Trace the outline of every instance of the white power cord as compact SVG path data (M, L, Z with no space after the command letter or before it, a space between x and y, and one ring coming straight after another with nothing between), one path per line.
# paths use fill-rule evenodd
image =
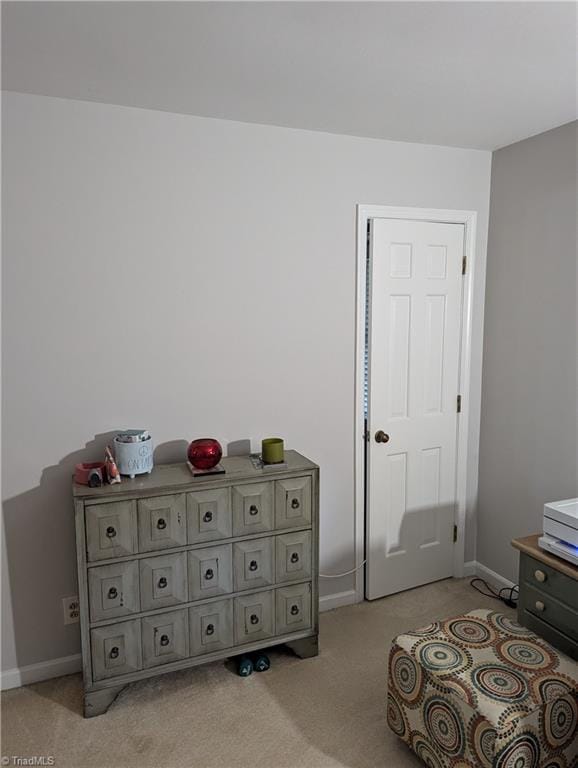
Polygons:
M354 573L360 569L366 564L367 560L365 559L360 565L346 572L342 573L329 575L327 574L318 574L322 578L340 578Z

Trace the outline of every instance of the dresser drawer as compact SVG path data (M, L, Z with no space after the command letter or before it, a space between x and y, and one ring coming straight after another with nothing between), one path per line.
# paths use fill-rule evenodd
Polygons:
M274 590L234 598L235 643L239 644L248 643L275 635Z
M283 534L276 537L276 581L280 582L297 580L311 577L311 531L301 531L299 532Z
M97 566L89 569L88 576L90 611L90 617L93 622L105 620L136 613L140 610L138 570L137 561L129 561L109 565Z
M87 505L85 515L87 556L89 561L115 558L135 554L137 550L136 500L128 501Z
M94 681L139 671L142 667L140 619L123 622L91 630L92 666Z
M271 483L253 483L234 487L232 491L233 521L233 532L236 537L269 531L273 529L273 492Z
M307 526L311 524L312 516L312 489L311 476L275 481L275 512L276 528L280 529L285 528Z
M190 600L194 600L212 597L233 592L232 565L232 549L230 544L196 549L188 552L188 571Z
M188 598L187 586L186 559L185 553L180 553L140 559L140 581L141 603L143 611L153 610L187 602Z
M141 620L142 628L142 643L143 663L144 669L159 665L181 660L188 657L188 617L186 609L181 611L168 612L153 616L145 617Z
M189 611L190 645L190 655L199 655L232 647L234 642L233 623L233 599L228 599L192 607Z
M311 584L307 583L276 589L276 632L280 635L294 632L311 627Z
M578 612L571 607L559 601L550 595L526 584L521 587L520 600L523 608L543 621L553 626L573 640L578 642Z
M172 495L138 500L138 526L139 552L146 552L181 546L187 544L185 504L185 494Z
M261 538L247 541L237 542L233 546L234 590L238 591L266 586L274 584L274 538Z
M232 537L232 523L230 497L230 488L202 491L188 492L186 501L187 511L188 541L192 544Z
M520 575L522 581L548 595L552 596L561 602L578 611L578 581L523 553L520 560Z

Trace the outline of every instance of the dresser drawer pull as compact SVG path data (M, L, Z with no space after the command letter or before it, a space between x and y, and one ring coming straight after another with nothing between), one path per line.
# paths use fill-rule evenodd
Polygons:
M109 590L107 595L108 599L112 600L116 599L118 595L118 591L115 587L111 587Z
M159 518L157 522L157 529L162 530L166 529L167 525L167 524L164 518Z
M541 601L536 601L535 606L536 610L540 612L543 612L545 609L545 604Z
M290 610L291 615L295 615L294 616L299 614L299 607L296 605L292 605L290 609Z
M112 526L108 526L106 530L106 536L109 538L114 538L116 535L116 531L114 527Z
M290 562L293 563L298 563L299 561L299 554L295 552L291 554L290 558Z
M214 577L214 573L213 569L209 568L205 571L204 577L206 581L212 580Z
M169 645L169 637L165 634L163 634L160 639L160 644L161 646L165 646Z
M253 625L255 625L259 623L259 619L257 615L256 614L252 614L250 617L250 623Z
M535 578L537 581L542 583L546 581L547 577L547 576L545 572L541 570L536 570L534 573Z
M254 516L258 514L258 507L255 505L251 505L249 509L249 512L251 516Z
M165 577L161 577L158 582L158 587L159 589L163 589L167 587L167 580Z
M119 648L115 646L113 647L112 647L110 651L109 656L112 660L118 658L119 654Z
M298 499L297 498L293 498L291 502L291 505L292 509L297 509L300 507L300 503Z
M207 511L203 516L203 522L208 523L212 521L213 517L213 515L211 511Z
M213 624L208 624L205 631L207 635L213 635L215 630Z
M249 570L253 572L257 570L258 569L258 565L257 561L253 560L252 560L249 565Z

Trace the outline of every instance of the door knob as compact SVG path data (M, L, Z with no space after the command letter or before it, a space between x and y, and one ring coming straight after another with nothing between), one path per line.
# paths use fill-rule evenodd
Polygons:
M378 443L386 443L388 442L390 438L388 434L387 434L382 430L378 430L375 434L375 441Z

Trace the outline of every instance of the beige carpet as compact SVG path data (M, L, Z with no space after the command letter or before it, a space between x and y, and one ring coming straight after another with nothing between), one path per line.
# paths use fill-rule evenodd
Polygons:
M272 669L243 680L221 662L178 673L173 673L126 687L105 715L87 720L81 716L82 688L79 674L5 692L2 696L2 756L53 755L57 767L83 768L87 766L157 768L296 768L301 767L392 768L423 765L388 730L385 723L386 653L390 639L400 632L477 607L500 606L471 589L467 580L448 580L376 601L339 609L321 615L320 656L302 661L282 649L271 653Z

